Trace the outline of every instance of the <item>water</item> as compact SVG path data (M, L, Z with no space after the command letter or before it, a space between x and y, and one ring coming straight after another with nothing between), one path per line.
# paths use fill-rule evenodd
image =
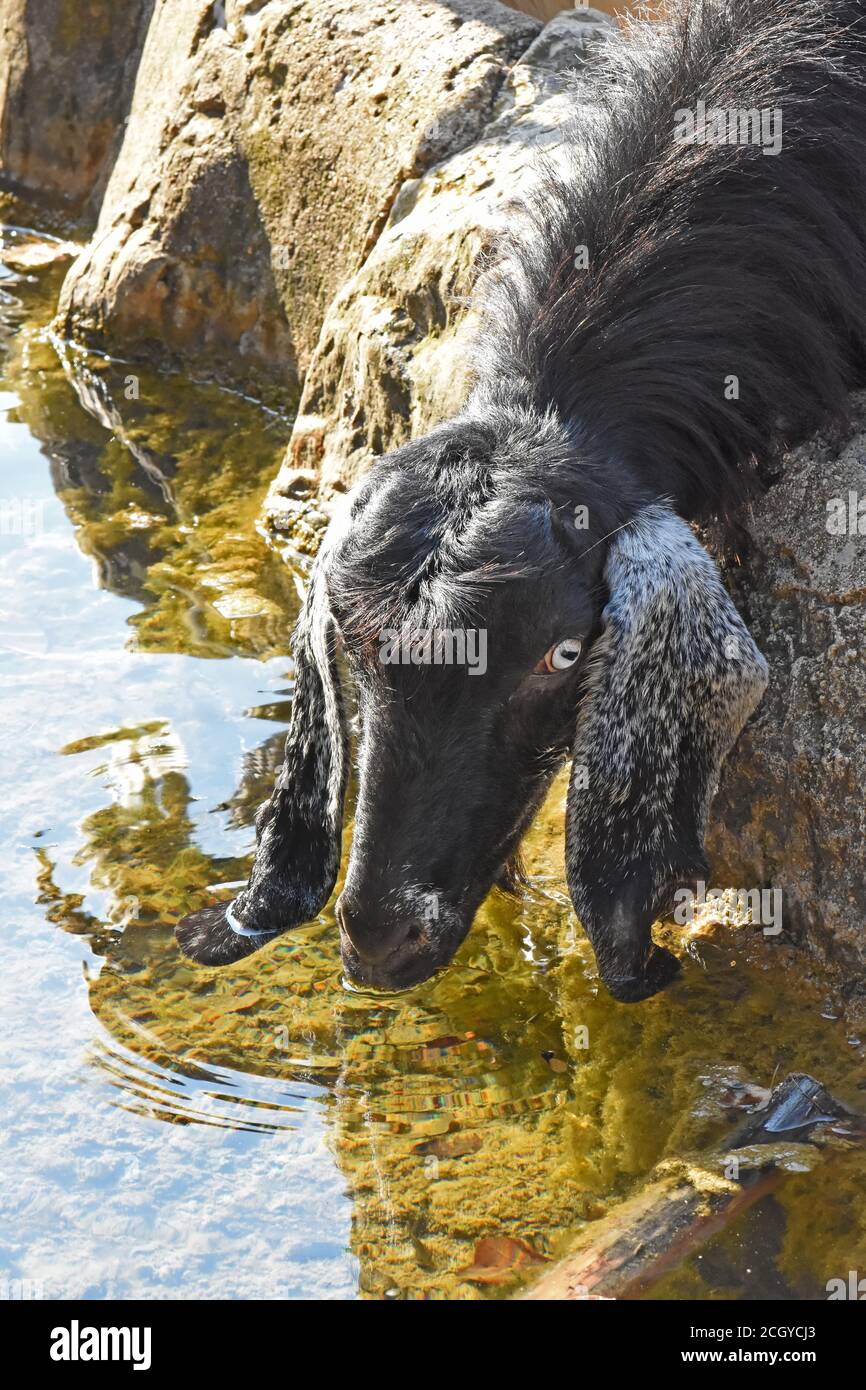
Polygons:
M0 1277L36 1281L48 1297L491 1298L510 1292L508 1245L504 1272L474 1268L476 1244L489 1235L524 1244L540 1258L640 1183L660 1160L686 1160L723 1136L731 1121L722 1104L733 1080L768 1083L795 1068L814 1072L847 1103L866 1108L864 1047L790 948L745 929L720 929L695 943L681 985L635 1009L615 1005L598 986L590 951L574 925L562 880L560 785L529 841L530 890L516 901L494 892L450 971L405 996L372 996L345 986L331 912L224 974L184 962L173 944L173 922L241 881L249 868L254 810L270 789L290 706L293 672L286 650L304 562L286 563L255 529L259 504L286 444L291 420L221 390L95 358L54 340L48 329L63 266L51 264L0 278L0 494L4 507L0 580L3 818L3 1213ZM866 1173L860 1153L842 1153L788 1179L779 1192L660 1285L654 1297L822 1297L826 1280L866 1266ZM7 232L13 258L28 238Z

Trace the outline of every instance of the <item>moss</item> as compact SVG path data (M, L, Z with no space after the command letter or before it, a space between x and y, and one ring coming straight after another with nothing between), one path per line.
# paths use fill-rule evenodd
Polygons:
M840 1278L847 1281L850 1270L858 1271L858 1279L866 1275L866 1157L861 1146L828 1157L813 1171L790 1179L780 1193L779 1200L786 1217L786 1231L778 1264L791 1285L810 1297L813 1283L817 1285L819 1294L825 1296L827 1281Z

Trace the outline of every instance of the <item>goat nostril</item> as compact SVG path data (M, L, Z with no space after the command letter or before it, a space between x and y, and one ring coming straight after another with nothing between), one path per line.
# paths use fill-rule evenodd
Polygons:
M335 913L338 922L342 930L348 937L359 955L366 957L367 953L367 935L360 925L360 917L357 912L350 909L341 896L336 904Z
M335 906L335 915L341 928L349 939L358 956L368 964L375 964L383 960L407 940L417 939L421 932L411 923L386 923L378 913L364 914L354 906L349 906L341 895Z

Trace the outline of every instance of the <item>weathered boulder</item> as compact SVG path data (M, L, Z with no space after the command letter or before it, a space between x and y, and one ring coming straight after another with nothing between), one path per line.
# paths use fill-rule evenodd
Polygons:
M866 530L866 392L852 397L850 432L820 435L786 457L783 475L754 509L754 554L731 577L736 599L771 668L766 696L725 764L713 813L709 842L715 886L772 886L781 890L784 926L862 988L866 953Z
M277 530L291 532L296 543L314 544L308 532L324 520L319 504L355 480L379 453L430 427L459 407L467 385L466 353L475 329L468 298L477 280L481 255L527 179L533 177L533 159L541 150L553 157L564 118L574 110L565 89L611 21L595 10L565 12L542 30L509 71L487 124L475 142L402 185L383 230L358 272L343 284L329 308L307 373L290 449L266 503L266 519ZM315 505L304 499L304 478L314 469L320 495Z
M276 383L294 370L294 348L270 264L270 248L250 184L249 169L226 126L219 68L238 56L212 5L201 0L158 0L144 49L126 136L108 187L94 238L70 270L60 296L58 323L62 333L93 345L171 366L199 365L219 376L238 375L243 365L253 378L257 370Z
M511 65L540 29L539 23L493 0L416 0L410 5L394 0L156 0L125 140L108 188L94 241L70 272L59 306L63 330L87 341L170 362L197 363L246 384L289 384L305 372L329 301L373 247L401 185L475 139L488 122Z
M0 0L0 187L61 209L74 217L94 218L121 142L135 82L137 67L155 0Z

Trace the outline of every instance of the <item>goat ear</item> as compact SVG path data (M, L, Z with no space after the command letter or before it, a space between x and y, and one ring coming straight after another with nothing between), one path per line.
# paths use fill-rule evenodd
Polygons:
M254 952L277 935L316 916L327 901L336 881L340 860L342 822L348 762L341 689L333 649L334 625L327 601L325 578L326 552L317 560L295 634L296 681L285 759L270 798L256 815L257 847L249 883L232 904L203 909L183 919L175 930L184 954L207 965L226 965Z
M721 762L766 688L767 666L723 586L715 566L688 526L664 505L648 506L609 548L605 574L609 595L602 632L591 651L588 691L579 710L567 812L566 865L574 908L592 943L602 979L616 999L633 1003L662 989L679 969L675 956L652 943L651 923L672 908L677 887L707 873L703 840L709 807L716 789Z

